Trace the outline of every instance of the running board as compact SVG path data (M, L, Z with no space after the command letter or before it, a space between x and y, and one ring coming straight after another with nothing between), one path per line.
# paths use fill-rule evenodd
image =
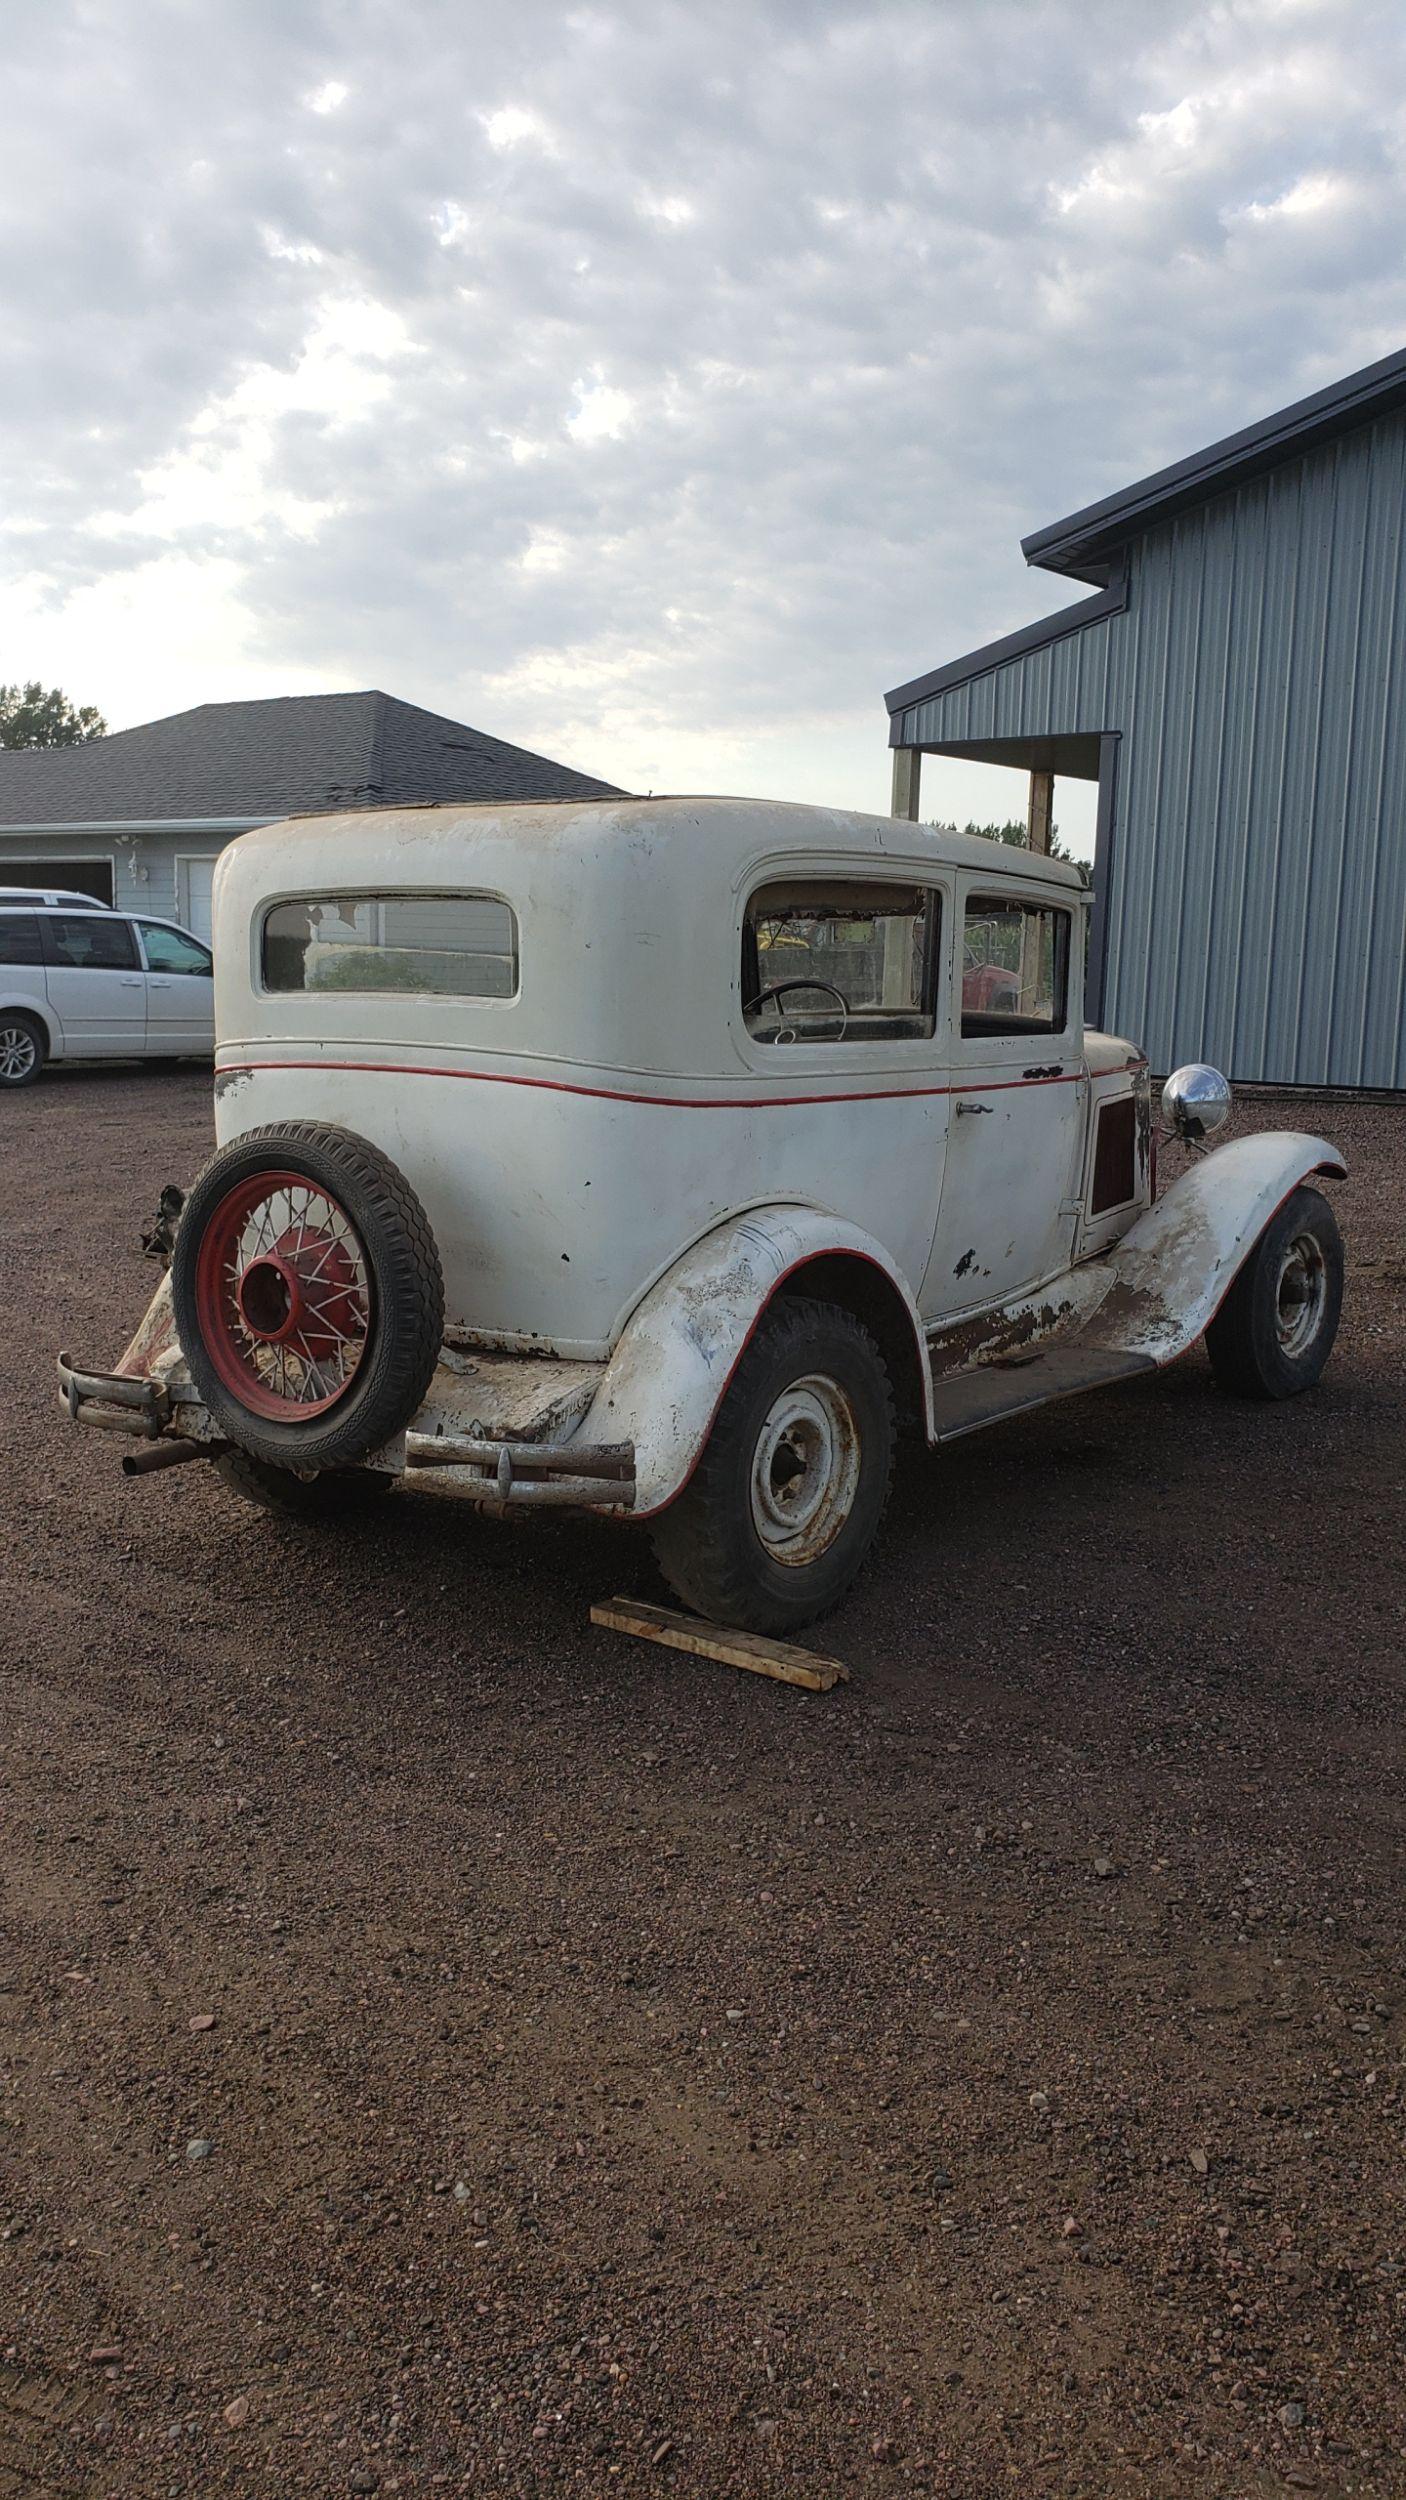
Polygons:
M944 1443L1052 1401L1157 1369L1152 1356L1119 1348L1081 1346L1074 1344L1021 1363L983 1366L954 1375L939 1376L934 1383L932 1439Z

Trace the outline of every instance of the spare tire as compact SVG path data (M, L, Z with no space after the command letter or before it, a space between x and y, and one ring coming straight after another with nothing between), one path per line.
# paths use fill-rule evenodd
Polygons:
M443 1335L443 1280L437 1248L424 1209L404 1176L378 1148L346 1129L317 1122L285 1122L250 1131L218 1151L187 1196L171 1262L176 1327L191 1376L214 1422L235 1446L277 1466L307 1471L355 1465L401 1430L420 1406L433 1376Z

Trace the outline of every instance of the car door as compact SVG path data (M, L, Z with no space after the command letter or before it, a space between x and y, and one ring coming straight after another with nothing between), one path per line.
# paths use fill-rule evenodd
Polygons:
M189 933L168 924L139 920L136 925L146 967L146 1048L149 1055L172 1055L213 1051L213 964L209 950Z
M1070 896L1012 890L972 877L962 890L952 1067L952 1116L937 1227L920 1302L925 1317L935 1321L1013 1298L1063 1269L1072 1257L1086 1091L1076 939L1083 921Z
M50 1006L63 1028L65 1053L81 1056L142 1055L146 1033L146 978L130 922L116 914L96 910L70 913L43 912L39 916L45 959L45 976Z

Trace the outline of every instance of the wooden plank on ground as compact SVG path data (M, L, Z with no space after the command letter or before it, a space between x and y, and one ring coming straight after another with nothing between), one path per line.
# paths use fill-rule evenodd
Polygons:
M719 1626L693 1616L620 1597L591 1606L590 1622L812 1691L828 1691L838 1682L848 1681L849 1671L841 1662L766 1637Z

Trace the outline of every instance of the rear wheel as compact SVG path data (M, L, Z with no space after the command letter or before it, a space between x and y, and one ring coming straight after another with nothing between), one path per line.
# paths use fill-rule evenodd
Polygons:
M798 1298L778 1301L765 1314L737 1366L692 1479L654 1526L655 1554L666 1580L685 1605L711 1620L761 1632L785 1632L816 1618L841 1601L877 1536L889 1490L895 1437L892 1384L876 1343L858 1320L839 1306Z
M443 1287L437 1248L422 1206L402 1174L380 1150L345 1129L293 1121L253 1131L222 1149L200 1175L186 1201L172 1261L172 1295L178 1333L195 1384L217 1426L236 1448L278 1469L311 1470L353 1466L393 1437L418 1409L433 1375L442 1337Z
M0 1087L14 1089L35 1082L47 1058L47 1037L40 1021L18 1010L0 1011Z
M1332 1208L1319 1192L1303 1186L1294 1192L1258 1239L1207 1332L1207 1348L1219 1383L1229 1391L1259 1400L1279 1400L1299 1393L1317 1383L1331 1352L1339 1324L1344 1284L1344 1259L1340 1232Z

